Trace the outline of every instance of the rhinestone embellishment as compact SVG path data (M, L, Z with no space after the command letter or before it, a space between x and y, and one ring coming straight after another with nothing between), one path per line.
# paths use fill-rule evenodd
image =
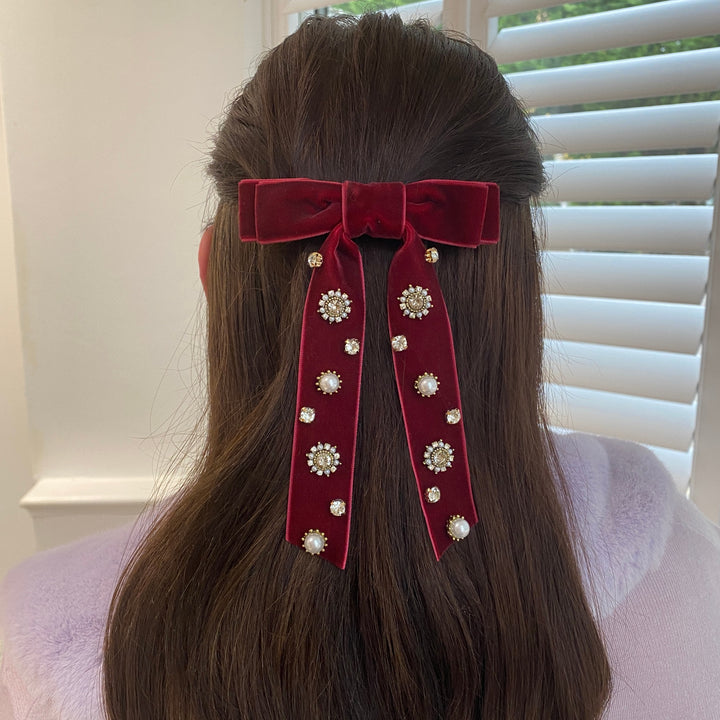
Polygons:
M347 318L351 310L351 302L347 294L338 289L336 290L331 290L321 295L318 311L323 319L331 323L338 323Z
M323 262L323 257L321 253L317 252L313 252L308 255L307 261L309 266L313 268L320 268Z
M345 340L344 348L344 352L349 355L356 355L360 349L360 345L359 341L355 338L349 338Z
M424 464L432 471L436 473L444 472L451 466L454 459L454 453L453 448L442 440L437 440L426 446L424 457Z
M447 532L453 541L459 541L467 537L470 531L470 525L464 517L460 515L452 515L449 519L446 526Z
M319 391L320 391L324 394L334 394L340 389L342 382L339 374L331 370L325 370L316 379L316 385Z
M401 352L407 349L408 345L407 341L406 336L402 335L397 335L391 338L391 344L393 351L397 352Z
M441 496L440 489L436 486L425 489L425 498L428 503L435 503L439 501Z
M299 420L304 423L312 423L315 418L315 412L314 408L310 407L302 407L299 414Z
M461 418L461 413L458 408L454 408L446 411L445 416L447 424L458 424Z
M400 308L403 312L403 316L408 316L412 319L422 319L433 306L431 302L432 298L427 289L417 286L410 285L407 289L403 290L402 294L398 299L400 302Z
M324 533L323 533L317 529L311 529L304 534L302 540L305 551L314 555L318 554L324 550L327 544L327 539Z
M439 253L436 247L431 247L426 250L425 254L425 258L426 262L433 264L438 262L439 258Z
M414 385L415 389L421 396L428 397L433 396L438 391L439 383L438 378L432 373L425 372L415 380Z
M340 499L334 499L330 504L330 510L331 514L337 517L343 516L346 511L346 502Z
M311 472L319 476L323 475L327 476L335 472L340 463L340 455L337 451L336 447L328 443L318 443L312 447L310 451L306 454Z

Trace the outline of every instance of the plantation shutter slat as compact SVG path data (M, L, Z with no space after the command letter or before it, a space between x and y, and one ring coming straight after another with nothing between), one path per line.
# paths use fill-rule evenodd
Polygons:
M549 382L561 382L568 385L675 402L692 403L696 392L700 370L700 356L680 353L660 352L642 349L547 339L545 343L546 376Z
M699 200L707 200L712 194L717 165L717 154L696 154L646 157L598 158L580 160L566 160L544 163L551 184L546 194L546 199L552 201L585 202L589 201L624 202L657 201L665 202Z
M550 423L554 425L573 428L578 431L623 438L645 444L655 445L682 451L689 449L694 429L696 410L695 405L658 400L573 386L548 383L546 387Z
M549 69L511 73L505 76L528 107L568 106L574 104L686 94L720 90L720 47L699 50Z
M643 300L660 302L699 303L703 299L707 280L709 261L705 256L650 255L622 253L550 252L544 254L545 291L549 293Z
M492 51L497 63L508 63L526 60L569 55L590 51L660 42L677 39L693 37L720 32L720 3L716 0L669 0L669 1L517 27L502 30L493 42Z
M709 206L578 206L574 207L549 207L544 210L548 239L547 248L553 250L622 250L627 252L652 251L661 253L704 254L707 249L708 238L712 229L713 208Z
M704 308L698 305L620 300L616 299L555 295L545 295L543 300L546 318L546 337L554 339L619 346L695 355L700 347L704 320Z
M653 106L579 113L567 113L534 116L533 122L545 153L594 153L617 152L629 150L658 150L712 147L715 143L720 122L720 101L703 102Z

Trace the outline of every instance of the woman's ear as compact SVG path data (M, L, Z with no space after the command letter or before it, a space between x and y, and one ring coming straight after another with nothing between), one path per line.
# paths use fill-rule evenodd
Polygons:
M207 272L209 256L212 242L213 230L213 225L209 225L205 230L201 238L198 254L199 273L202 285L206 295L207 295L207 287L206 283L207 277Z

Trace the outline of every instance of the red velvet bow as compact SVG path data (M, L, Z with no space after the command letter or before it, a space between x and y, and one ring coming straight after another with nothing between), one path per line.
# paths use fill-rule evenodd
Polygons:
M316 255L304 309L286 532L287 540L344 568L347 558L365 323L365 291L360 249L351 239L366 234L374 237L403 239L388 272L387 312L397 386L404 419L411 460L432 545L437 559L454 540L462 539L478 520L471 490L453 341L447 312L433 264L437 257L434 247L426 251L420 237L435 242L472 248L499 240L499 188L493 183L440 180L426 180L409 184L336 182L291 178L239 182L239 233L242 241L283 242L329 234Z

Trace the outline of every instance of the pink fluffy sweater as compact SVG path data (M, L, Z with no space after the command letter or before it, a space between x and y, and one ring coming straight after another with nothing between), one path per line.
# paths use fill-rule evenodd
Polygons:
M613 670L614 687L605 717L609 720L719 720L720 716L720 528L706 520L692 504L678 493L665 469L647 449L629 442L576 434L556 437L583 539L590 556L590 571L584 577L587 594L593 598ZM0 627L4 651L0 668L0 720L102 720L101 699L101 659L102 635L110 599L119 571L143 533L138 527L126 526L35 555L11 571L0 588Z

